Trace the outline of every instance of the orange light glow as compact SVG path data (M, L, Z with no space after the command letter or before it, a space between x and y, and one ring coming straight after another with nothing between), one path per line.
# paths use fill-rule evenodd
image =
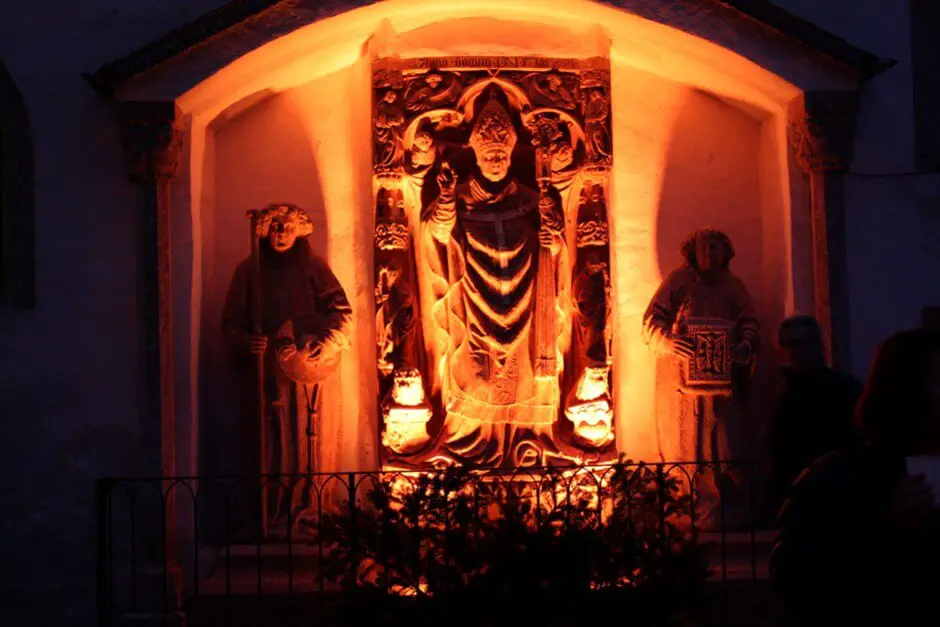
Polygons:
M709 185L726 188L754 207L751 222L735 217L745 235L761 232L771 215L774 224L785 224L790 210L783 188L786 144L780 142L788 102L799 93L792 85L734 53L706 41L603 4L584 0L389 0L313 23L247 54L179 97L178 104L192 118L190 179L195 243L193 278L202 291L193 295L195 321L204 317L198 308L212 306L207 294L243 252L223 250L247 208L282 200L308 205L315 225L312 238L350 297L354 312L350 333L354 343L343 356L338 375L323 384L319 470L370 469L377 463L377 417L382 414L391 447L417 447L427 441L431 412L421 384L404 376L381 407L377 401L372 259L371 58L392 51L403 56L517 55L583 58L608 55L611 61L612 141L614 152L610 197L612 321L614 341L611 390L601 375L578 382L578 407L568 415L578 436L596 444L615 437L617 449L637 459L657 459L654 420L655 358L640 336L642 312L674 259L679 242L660 242L662 198L675 179L698 181L706 191L689 199L710 204L705 208L691 206L683 229L693 230L701 219L731 219L725 196L706 194ZM732 163L730 155L740 153L763 168L759 182L737 178L731 165L713 175L708 155L675 165L677 141L707 144L715 162ZM781 259L754 262L780 264L765 272L786 291L796 279L788 274L789 235L773 245ZM698 137L677 137L689 115L730 126L706 128ZM266 98L235 117L237 107L261 94Z

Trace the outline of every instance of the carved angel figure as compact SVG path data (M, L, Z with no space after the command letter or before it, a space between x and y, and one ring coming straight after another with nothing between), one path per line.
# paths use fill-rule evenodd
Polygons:
M455 77L451 75L446 79L439 71L432 70L410 83L405 99L405 109L411 113L423 113L429 110L444 107L455 102L461 90L461 86Z
M565 110L574 110L577 106L577 102L565 85L562 77L556 70L542 76L538 76L533 79L530 90L533 103L540 106L556 107Z
M404 114L397 103L398 95L394 90L388 89L376 107L374 119L375 153L374 161L377 168L392 168L400 164L403 152L402 135L402 130L405 120Z

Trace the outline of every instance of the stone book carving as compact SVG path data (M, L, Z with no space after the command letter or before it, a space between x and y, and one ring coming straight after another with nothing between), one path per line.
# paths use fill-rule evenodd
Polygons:
M382 461L385 468L412 468L435 463L458 463L489 467L584 463L614 459L613 403L610 392L610 260L606 201L611 160L609 67L607 59L567 59L463 57L422 59L376 58L373 65L373 154L377 368L382 419Z
M691 393L704 393L708 392L730 394L732 379L732 348L734 344L734 324L726 320L715 318L693 318L683 323L682 333L692 342L692 355L683 362L681 374L681 387Z

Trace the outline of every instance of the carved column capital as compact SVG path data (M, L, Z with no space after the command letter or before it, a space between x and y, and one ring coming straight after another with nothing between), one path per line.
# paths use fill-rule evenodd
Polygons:
M170 101L121 102L118 113L121 139L128 175L134 183L143 184L172 179L178 172L181 160L183 139L182 130L178 123L179 111L175 103Z
M858 105L858 91L834 91L809 91L792 101L789 108L788 140L798 163L805 172L832 170L841 170L847 168L852 158Z

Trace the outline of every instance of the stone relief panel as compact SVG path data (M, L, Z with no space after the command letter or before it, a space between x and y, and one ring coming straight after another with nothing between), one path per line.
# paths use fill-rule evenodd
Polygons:
M613 404L610 392L610 255L607 216L608 180L612 162L609 60L552 59L529 57L465 57L405 59L390 57L373 60L373 162L375 237L376 375L379 380L383 465L387 468L409 468L428 464L462 463L488 467L597 462L613 459Z

